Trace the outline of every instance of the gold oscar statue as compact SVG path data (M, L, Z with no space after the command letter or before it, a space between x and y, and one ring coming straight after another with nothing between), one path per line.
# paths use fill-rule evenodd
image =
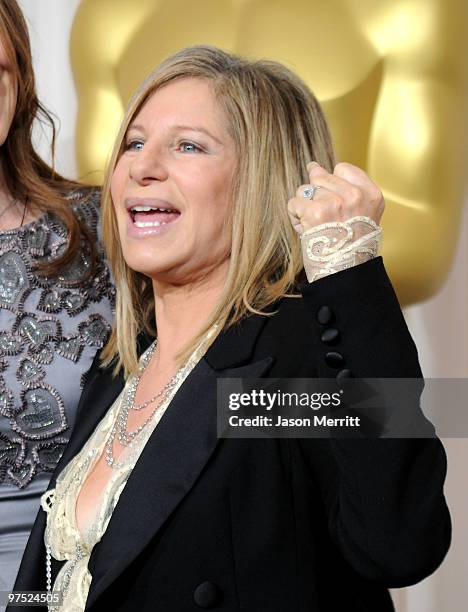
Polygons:
M81 179L99 184L126 102L143 77L168 54L192 44L211 44L252 57L266 57L283 62L299 73L318 97L330 122L339 159L358 165L381 187L387 201L384 219L384 259L402 305L427 299L441 286L450 269L458 237L468 160L468 140L466 120L468 93L468 1L453 0L81 0L74 23L71 44L72 60L79 98L77 130L77 154Z

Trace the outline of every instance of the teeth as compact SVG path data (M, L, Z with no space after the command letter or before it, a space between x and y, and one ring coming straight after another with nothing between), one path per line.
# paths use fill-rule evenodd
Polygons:
M155 222L149 221L136 221L135 220L134 225L139 228L152 227L157 227L166 224L158 221L153 221Z
M131 209L132 212L146 212L152 210L154 210L154 208L147 206L136 206Z
M174 210L172 209L167 209L154 207L146 206L136 206L131 208L131 212L133 213L140 212L146 212L154 210L155 211L167 212L171 212Z

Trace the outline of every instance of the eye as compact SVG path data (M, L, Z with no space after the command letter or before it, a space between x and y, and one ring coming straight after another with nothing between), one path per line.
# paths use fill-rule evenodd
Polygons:
M197 145L191 142L187 141L181 141L178 146L181 151L184 152L190 153L197 152L203 152L203 150Z
M131 140L127 142L126 141L124 148L125 151L137 151L142 149L144 144L142 141L138 140Z

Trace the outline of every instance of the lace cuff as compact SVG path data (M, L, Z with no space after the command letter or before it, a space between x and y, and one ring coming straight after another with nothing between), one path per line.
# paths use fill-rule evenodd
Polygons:
M301 240L305 272L310 283L318 279L364 262L377 256L381 245L382 229L368 216L356 216L344 222L335 222L325 223L305 231L301 235Z

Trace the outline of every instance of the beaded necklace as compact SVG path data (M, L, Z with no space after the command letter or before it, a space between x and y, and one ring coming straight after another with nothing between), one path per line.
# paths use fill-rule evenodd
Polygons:
M133 447L135 439L151 421L158 410L164 403L166 399L172 390L185 375L187 368L190 364L190 360L178 369L176 373L164 387L159 392L149 399L142 403L138 404L135 403L135 397L138 385L144 372L156 350L157 340L155 340L144 356L137 375L132 376L126 389L120 405L119 413L117 418L105 445L105 453L106 463L111 467L118 469L124 467L125 463L116 461L113 456L113 443L116 435L122 446ZM130 410L141 410L158 399L160 398L146 420L133 431L127 431L128 418Z

